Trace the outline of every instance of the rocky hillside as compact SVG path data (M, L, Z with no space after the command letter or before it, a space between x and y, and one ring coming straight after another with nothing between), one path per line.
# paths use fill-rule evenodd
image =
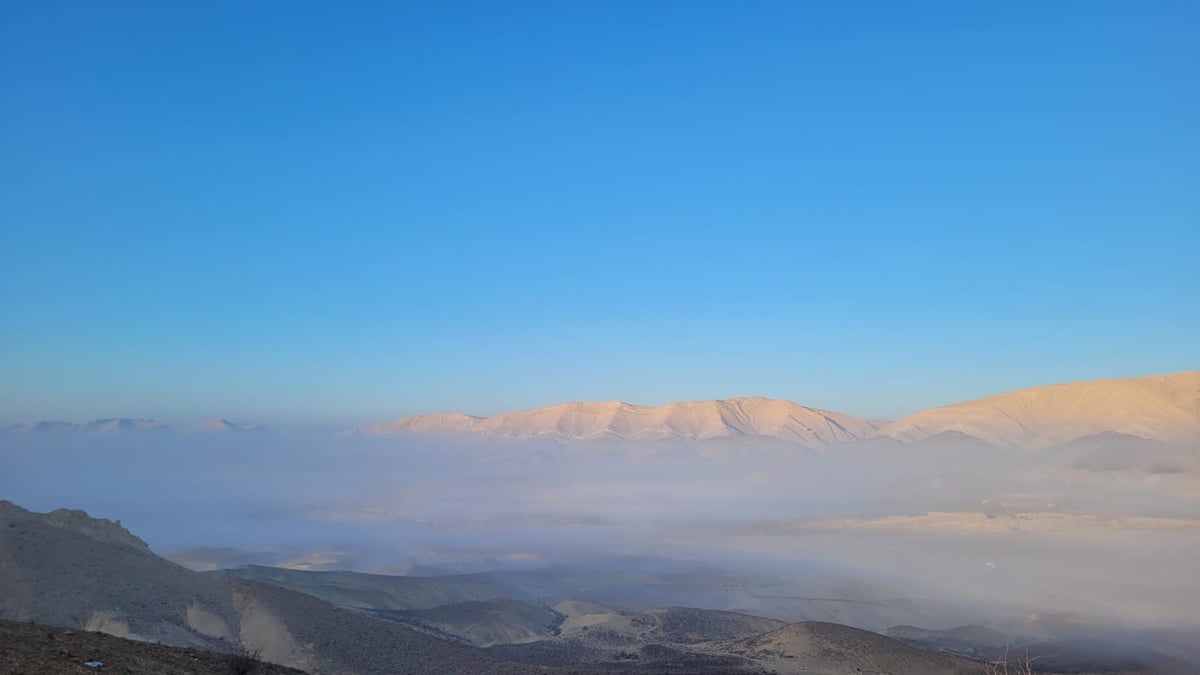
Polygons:
M88 675L100 672L156 675L302 675L303 671L255 660L246 656L225 654L137 641L97 632L70 630L41 624L0 620L0 671L7 674L52 675Z
M0 505L0 619L31 621L67 628L99 631L116 636L228 653L244 647L260 651L265 660L314 672L390 673L395 672L539 672L538 668L502 663L469 646L448 643L395 623L381 621L338 608L323 600L276 586L197 573L152 554L141 541L114 523L89 518L77 512L32 513L6 502Z
M863 672L920 675L983 673L980 664L951 656L917 649L897 640L875 633L837 624L817 622L802 622L788 625L770 632L730 643L723 650L769 664L777 673L842 673Z

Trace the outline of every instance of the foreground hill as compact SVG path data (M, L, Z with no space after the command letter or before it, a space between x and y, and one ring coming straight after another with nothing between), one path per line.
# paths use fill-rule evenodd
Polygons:
M983 673L978 664L948 655L921 650L883 635L838 624L815 622L805 622L788 625L761 635L733 642L725 648L729 652L745 656L767 664L777 673L850 673L865 672L922 675L972 673Z
M869 421L834 412L810 408L789 401L753 397L676 403L654 407L619 402L603 403L566 403L550 407L502 414L491 417L477 417L456 413L408 417L358 430L372 434L419 433L430 434L469 434L491 438L523 440L534 439L577 440L701 440L734 437L755 436L781 439L815 448L862 438L873 432L877 426Z
M1053 446L1108 432L1169 443L1194 443L1200 441L1200 370L1169 375L1091 381L1030 388L918 412L885 425L877 434L908 442L919 441L947 433L959 433L999 446L1030 448Z
M129 640L98 632L76 631L33 623L0 620L0 672L46 675L72 675L102 671L118 673L169 675L232 675L240 671L260 675L302 675L303 671L263 662L257 662L238 656ZM83 664L98 661L102 666L93 669Z
M394 672L541 672L536 668L500 662L469 646L448 643L397 624L378 620L338 608L322 600L276 586L194 572L152 554L142 541L116 524L70 511L37 514L0 500L0 619L35 621L61 627L99 631L122 637L222 652L246 648L260 651L265 660L315 672L389 673Z

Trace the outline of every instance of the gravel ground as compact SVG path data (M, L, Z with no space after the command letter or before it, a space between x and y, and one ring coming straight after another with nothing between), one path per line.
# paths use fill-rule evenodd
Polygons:
M31 623L0 620L0 673L7 675L94 675L98 673L114 675L239 675L232 666L228 655L129 640L95 632L73 631ZM300 675L303 671L258 662L250 672L259 675ZM101 661L104 665L100 669L83 665L89 661Z

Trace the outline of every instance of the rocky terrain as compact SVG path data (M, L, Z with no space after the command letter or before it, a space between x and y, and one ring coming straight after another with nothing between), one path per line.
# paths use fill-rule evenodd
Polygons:
M819 622L805 622L787 625L766 633L736 641L724 646L722 650L751 658L780 673L820 673L853 672L906 673L932 675L936 674L983 673L981 665L964 659L910 647L892 638L843 625Z
M35 514L7 502L0 502L0 618L109 633L116 636L221 652L235 652L243 648L260 651L264 660L316 672L393 672L399 663L413 672L537 672L537 668L503 663L473 648L440 640L396 623L376 620L335 606L312 596L272 585L197 573L158 557L119 525L69 512Z
M263 660L311 672L352 673L432 672L485 673L591 672L598 670L681 670L689 672L752 672L776 658L742 641L788 628L781 621L731 612L675 607L625 613L592 603L566 600L549 607L508 599L444 602L457 579L425 579L251 569L248 579L229 574L199 574L161 558L117 522L91 518L77 510L35 514L8 502L0 502L0 619L35 622L73 631L64 634L71 646L49 648L54 631L36 629L20 638L20 650L4 651L15 671L80 672L76 657L105 661L108 672L172 672L175 667L190 672L217 672L230 655L246 651L260 654ZM315 589L340 589L341 597L355 599L358 606L339 607L310 594L282 586L285 581ZM212 652L210 659L185 650L131 648L122 638ZM480 578L463 586L479 593L520 588ZM917 651L878 635L872 649ZM378 604L435 603L431 607L394 609L368 606L367 598ZM42 667L60 648L63 661ZM493 645L486 651L471 645Z
M34 623L0 620L0 671L8 675L93 675L99 672L123 675L278 675L300 675L303 671L255 660L247 656L176 647L122 638L99 632L66 629Z
M560 634L563 616L554 610L505 598L496 598L491 600L451 603L427 609L401 610L364 610L371 616L407 624L446 638L460 640L479 647L488 647L501 644L517 644L536 641Z
M258 579L326 597L352 597L362 611L382 619L398 621L440 637L488 647L488 652L499 658L551 667L614 670L658 670L688 672L752 672L765 668L775 672L854 672L865 663L883 664L897 673L946 672L975 672L979 665L963 659L942 657L874 633L833 624L806 622L797 624L736 612L686 607L665 607L639 611L617 610L595 602L565 599L545 608L512 599L451 603L430 609L388 610L365 607L373 602L390 606L405 601L425 602L425 598L411 590L463 580L467 588L519 595L534 602L573 587L565 572L538 586L533 576L518 573L431 578L392 578L366 574L305 572L248 566L226 571L225 575ZM793 639L789 652L770 647L792 633L803 633L805 625L822 627L811 651L803 651ZM860 653L843 667L833 658L820 657L838 644L839 653ZM764 637L764 643L742 642Z
M80 511L30 512L8 502L0 502L0 609L1 659L10 672L91 673L84 660L104 660L106 672L226 672L231 656L251 651L269 662L313 673L580 673L626 671L719 673L730 672L817 673L974 673L1015 649L1039 655L1043 672L1189 673L1198 657L1187 633L1147 632L1104 633L1105 627L1075 615L1036 614L1006 624L936 629L900 624L881 634L841 624L817 621L787 622L738 612L677 606L618 610L594 600L612 584L642 583L652 598L672 586L656 587L665 577L651 572L609 576L594 572L503 572L442 577L397 577L346 572L314 572L256 567L201 574L164 560L117 522L92 518ZM730 581L693 572L677 590ZM573 593L591 594L592 600L572 598Z

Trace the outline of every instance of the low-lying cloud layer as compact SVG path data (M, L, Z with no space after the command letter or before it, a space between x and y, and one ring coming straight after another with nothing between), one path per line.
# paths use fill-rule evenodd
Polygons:
M799 593L883 596L855 600L912 600L954 608L945 621L982 620L1037 611L1075 611L1119 622L1178 626L1193 623L1200 585L1192 569L1200 553L1200 456L1195 449L1114 436L1035 451L992 448L965 438L907 445L892 441L847 444L819 453L788 445L744 439L699 442L591 443L568 444L270 432L246 435L128 434L19 435L0 438L0 496L37 511L69 506L119 520L162 553L198 570L252 563L295 567L412 573L531 568L580 560L619 567L619 556L700 562L742 574L766 574L792 582ZM787 615L787 598L756 599L748 609Z

